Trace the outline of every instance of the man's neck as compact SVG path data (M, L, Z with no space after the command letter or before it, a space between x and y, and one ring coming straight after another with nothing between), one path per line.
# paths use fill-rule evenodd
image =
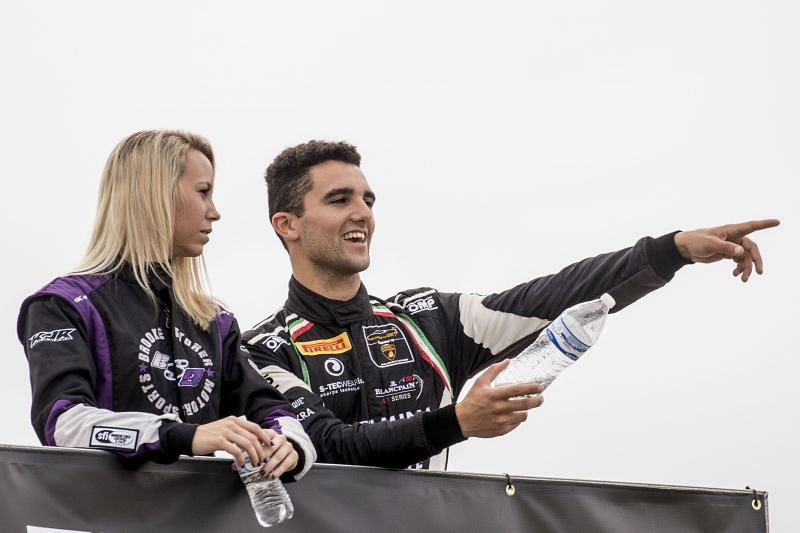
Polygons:
M293 268L293 276L299 283L308 289L324 297L332 300L345 301L349 300L356 296L361 285L360 275L356 273L351 275L339 275L328 272L306 272L301 269Z

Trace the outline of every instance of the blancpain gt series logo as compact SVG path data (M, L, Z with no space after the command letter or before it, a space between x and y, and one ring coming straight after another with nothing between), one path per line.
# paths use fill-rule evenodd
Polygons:
M388 387L380 388L374 388L374 393L376 397L380 399L385 403L411 399L417 400L421 395L423 388L423 381L421 377L416 374L410 374L396 381L392 380Z
M73 340L72 334L77 330L74 328L67 328L65 329L60 329L49 331L44 331L38 332L29 338L31 348L42 342L60 342Z

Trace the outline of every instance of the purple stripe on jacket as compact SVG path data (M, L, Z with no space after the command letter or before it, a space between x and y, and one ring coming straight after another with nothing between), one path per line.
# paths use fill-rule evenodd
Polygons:
M108 275L74 275L56 279L22 303L24 307L30 299L42 295L57 295L67 300L80 315L86 328L97 372L97 379L94 392L97 406L109 410L113 409L112 400L112 389L113 381L111 367L109 344L105 326L96 308L87 296L107 281Z
M46 423L45 430L45 434L46 444L52 446L56 446L54 434L57 420L64 412L77 405L67 400L59 400L54 403Z
M262 422L262 428L265 424L268 428L273 430L280 434L284 433L283 432L279 422L278 423L278 418L283 417L288 417L296 420L296 415L288 411L280 409L276 409L267 413L264 418Z
M157 451L161 449L161 442L159 441L143 444L137 447L137 449L133 452L121 452L115 449L115 453L120 456L126 458L135 458L146 454L149 452Z

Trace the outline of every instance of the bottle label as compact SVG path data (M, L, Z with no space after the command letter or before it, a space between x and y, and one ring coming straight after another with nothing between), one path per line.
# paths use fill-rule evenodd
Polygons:
M559 319L546 329L550 341L566 356L573 361L576 361L582 354L588 350L590 346L579 340L566 326L561 318Z
M260 471L264 463L260 463L256 465L253 465L248 454L245 452L245 461L243 466L237 466L237 470L240 476L252 474Z

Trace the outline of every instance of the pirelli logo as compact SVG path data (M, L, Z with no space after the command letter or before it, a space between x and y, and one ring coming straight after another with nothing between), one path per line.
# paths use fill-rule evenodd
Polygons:
M346 332L343 333L333 338L313 341L301 342L296 341L295 344L300 353L307 356L339 354L352 350L352 346L349 338Z

